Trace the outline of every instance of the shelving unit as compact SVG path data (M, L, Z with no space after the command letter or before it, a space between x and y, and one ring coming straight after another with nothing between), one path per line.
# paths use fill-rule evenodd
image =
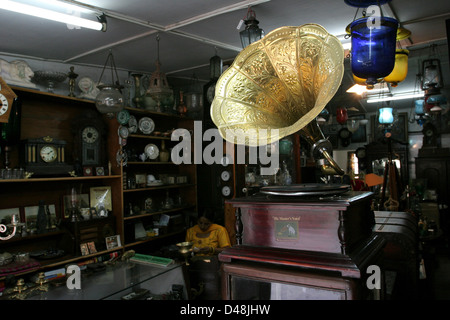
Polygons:
M123 193L124 209L124 247L131 247L167 237L176 236L184 237L190 213L197 211L197 195L196 166L192 164L185 164L177 165L170 161L161 161L159 157L154 159L140 159L139 155L145 154L145 146L149 144L155 144L160 151L163 143L168 150L178 142L172 141L169 134L163 134L178 128L192 130L194 125L193 120L173 114L169 114L128 107L125 109L138 121L143 117L148 117L152 119L155 125L154 130L148 134L142 133L139 128L128 136L126 145L122 148L128 155L127 165L123 167L124 185ZM153 176L156 181L161 181L161 185L146 184L149 175ZM170 219L167 226L161 226L159 222L163 214ZM142 228L146 231L146 235L136 234L136 228ZM177 181L177 177L182 177L182 181ZM158 136L154 132L159 132Z
M38 261L33 267L19 270L14 275L25 275L30 272L43 271L73 263L78 263L130 249L137 245L141 245L157 239L165 239L174 235L183 235L186 229L186 214L197 210L196 171L195 165L176 165L170 162L150 161L130 161L124 166L118 163L117 156L118 152L133 148L141 148L150 142L160 146L163 140L168 148L175 143L168 137L142 134L138 133L130 135L125 146L121 145L118 135L119 123L117 119L101 116L107 128L105 136L106 162L102 164L105 169L105 176L42 176L23 179L0 179L0 209L19 209L21 223L25 218L25 207L38 206L41 199L48 205L54 205L58 227L46 233L17 236L5 241L0 241L0 253L7 252L11 253L39 251L51 248L64 250L63 255ZM20 140L49 136L66 141L66 163L75 164L74 155L76 138L71 130L73 120L86 112L97 112L93 101L81 99L19 87L12 87L21 102L21 119ZM72 187L88 195L91 187L101 187L106 186L111 188L112 210L107 218L90 219L80 223L101 227L107 222L110 235L120 235L120 245L111 249L105 249L102 243L97 251L83 256L77 247L79 240L74 231L73 221L64 216L64 197L68 196ZM157 236L128 240L129 225L141 220L148 224L162 214L181 219L173 228L168 227ZM176 115L172 115L133 108L125 108L137 117L147 116L154 120L158 129L166 131L176 128L193 128L193 121ZM126 178L136 174L152 173L158 178L161 173L186 176L186 182L130 189L126 185ZM140 206L146 198L151 197L157 201L165 198L166 194L182 199L182 205L174 206L170 208L156 208L150 212L130 216L126 209L131 201ZM10 146L9 158L10 168L18 168L22 167L20 144ZM2 159L0 168L6 168Z

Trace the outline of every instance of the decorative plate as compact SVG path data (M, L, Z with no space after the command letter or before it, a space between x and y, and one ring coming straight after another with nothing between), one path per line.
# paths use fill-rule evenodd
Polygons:
M130 113L125 108L117 113L117 118L118 122L122 125L124 125L128 124L130 117Z
M136 133L138 128L138 123L136 117L134 115L130 115L130 117L128 123L128 127L129 133Z
M140 131L144 134L151 134L153 131L155 127L154 121L150 118L148 117L144 117L140 119L138 125Z
M120 125L118 129L118 133L119 137L124 138L122 139L126 139L129 135L129 129L126 127L122 125Z
M127 164L128 157L126 152L122 149L119 149L116 155L116 161L118 166L126 166Z
M147 146L146 144L144 151L148 158L152 160L156 159L159 155L159 149L156 145L152 144L148 144Z

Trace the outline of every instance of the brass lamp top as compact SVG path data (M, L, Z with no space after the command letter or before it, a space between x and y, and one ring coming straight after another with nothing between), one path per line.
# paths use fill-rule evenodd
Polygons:
M288 26L279 28L269 33L265 37L242 50L233 63L221 76L217 82L214 100L211 106L211 116L222 137L230 142L252 146L266 145L298 131L314 120L338 90L344 73L344 50L339 40L318 24L306 24L298 27ZM237 139L244 138L236 142L236 137L227 136L227 130L244 133Z

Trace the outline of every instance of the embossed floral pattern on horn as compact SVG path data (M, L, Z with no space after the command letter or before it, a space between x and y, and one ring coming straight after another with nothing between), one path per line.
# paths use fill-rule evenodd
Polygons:
M211 116L223 138L236 144L235 136L227 135L227 131L238 132L244 136L240 142L250 146L266 145L298 131L314 119L324 108L339 88L344 72L344 52L340 41L318 24L307 24L297 27L281 27L269 33L262 39L248 46L238 55L233 63L222 75L217 82L215 96L211 109Z

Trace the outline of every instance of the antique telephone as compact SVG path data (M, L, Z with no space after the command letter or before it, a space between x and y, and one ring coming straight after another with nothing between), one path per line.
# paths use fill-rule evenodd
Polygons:
M340 41L318 24L306 24L298 27L283 27L270 32L262 39L246 47L236 58L232 65L222 74L217 83L215 95L211 108L211 117L223 138L229 142L236 143L236 136L230 135L229 131L236 132L243 137L240 143L250 146L261 146L276 142L282 138L297 132L307 141L311 149L311 154L317 162L323 173L344 175L344 172L332 158L332 145L323 135L315 119L338 90L344 73L344 52Z

